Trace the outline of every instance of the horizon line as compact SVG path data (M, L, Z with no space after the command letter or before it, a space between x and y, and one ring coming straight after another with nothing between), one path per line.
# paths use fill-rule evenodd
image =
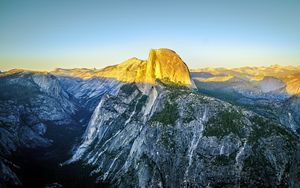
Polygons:
M118 65L119 64L113 64L101 68L91 67L92 68L86 67L78 67L68 68L58 67L51 69L36 69L18 68L4 69L0 69L0 72L4 73L5 72L9 72L15 70L15 71L34 72L55 72L57 69L70 70L80 69L85 70L83 69L90 70L101 70L106 68L106 67ZM249 65L243 66L234 66L230 67L218 66L206 66L195 68L189 68L189 66L187 66L189 71L195 71L201 69L207 69L211 68L216 69L225 69L229 70L243 68L259 68L278 67L293 67L300 68L300 65L293 65L273 64L269 64L271 65L253 66Z

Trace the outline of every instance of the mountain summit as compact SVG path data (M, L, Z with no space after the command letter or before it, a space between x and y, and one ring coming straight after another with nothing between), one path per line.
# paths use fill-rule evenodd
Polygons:
M174 51L167 49L151 49L149 53L149 56L147 62L146 76L146 80L150 79L149 80L149 82L152 82L156 80L154 79L167 79L172 82L181 84L190 85L191 85L191 81L189 73L189 71L186 65L181 59Z
M121 81L130 82L141 82L150 83L154 84L158 78L160 80L163 82L170 82L183 85L189 86L193 86L193 82L190 78L190 74L187 66L177 54L173 51L165 48L159 49L151 49L148 56L148 60L141 60L137 58L131 58L117 65L107 67L97 72L96 75L102 77L110 77L115 78Z

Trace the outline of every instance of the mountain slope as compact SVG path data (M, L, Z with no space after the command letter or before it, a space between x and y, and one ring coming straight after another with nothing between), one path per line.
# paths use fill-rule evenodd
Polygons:
M279 126L251 112L233 106L225 102L201 95L187 89L163 85L128 84L122 86L119 92L116 96L107 95L101 99L91 118L82 142L68 163L79 161L95 167L91 174L98 176L98 180L112 183L118 187L138 186L145 187L154 187L158 186L167 187L190 186L225 186L229 187L236 186L285 186L288 182L288 173L298 142L296 138Z
M47 162L56 161L67 156L61 155L66 149L70 149L68 143L73 142L75 137L83 130L75 117L77 114L78 108L77 104L73 101L71 96L63 89L58 79L54 76L50 74L26 72L20 72L7 74L0 77L0 151L1 168L0 185L4 182L10 185L19 185L24 183L24 175L31 173L22 173L23 169L32 169L32 176L37 176L40 174L34 174L34 160L38 159L42 161L47 159ZM38 185L38 181L32 182L31 186ZM45 151L41 155L39 151ZM69 139L67 142L63 139Z

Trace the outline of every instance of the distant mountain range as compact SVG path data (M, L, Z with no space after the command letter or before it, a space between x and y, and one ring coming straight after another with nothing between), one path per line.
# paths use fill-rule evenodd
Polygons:
M120 64L100 69L59 69L49 72L37 72L22 70L13 70L0 73L0 186L5 187L179 187L300 187L300 99L299 95L300 77L300 67L292 66L249 67L229 69L221 68L208 68L189 71L185 63L173 50L165 49L151 49L147 60L129 59Z
M225 81L236 78L241 80L243 79L251 81L255 85L261 85L261 89L269 88L268 91L275 90L279 87L283 87L284 91L291 95L300 95L300 66L287 66L273 65L266 67L245 67L229 69L223 68L213 68L195 69L191 70L191 74L193 75L193 79L199 80L205 82L209 82L214 81L216 82L221 81ZM273 83L266 83L266 80L272 80ZM200 76L205 73L210 75L208 76Z

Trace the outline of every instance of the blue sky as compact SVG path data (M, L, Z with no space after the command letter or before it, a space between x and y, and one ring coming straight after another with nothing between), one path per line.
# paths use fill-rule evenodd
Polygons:
M287 65L300 65L300 1L292 0L228 1L215 0L207 1L174 1L112 0L85 1L65 0L58 1L32 0L23 1L15 0L0 0L0 70L5 70L13 68L19 68L43 70L50 70L56 67L72 68L76 67L101 68L112 64L116 64L134 56L146 60L149 49L164 47L174 49L191 68L204 67L229 67L278 64Z

